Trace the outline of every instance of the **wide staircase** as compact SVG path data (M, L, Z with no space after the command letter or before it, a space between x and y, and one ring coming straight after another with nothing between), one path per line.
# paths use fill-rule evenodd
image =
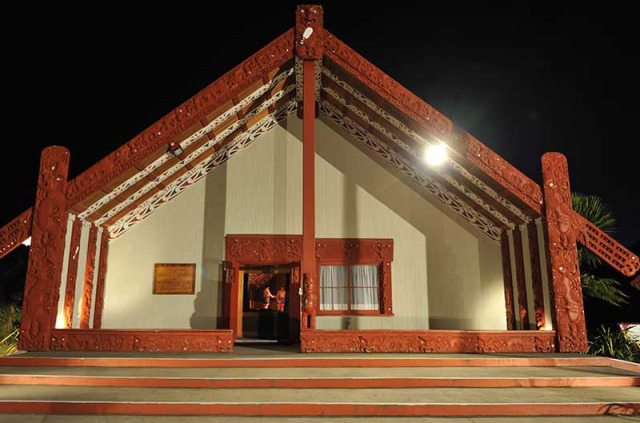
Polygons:
M233 354L121 354L111 353L21 354L0 360L0 422L175 422L304 422L341 421L480 422L579 422L640 421L640 365L597 357L550 354L441 354L425 355L403 354L297 354L287 348L237 347Z

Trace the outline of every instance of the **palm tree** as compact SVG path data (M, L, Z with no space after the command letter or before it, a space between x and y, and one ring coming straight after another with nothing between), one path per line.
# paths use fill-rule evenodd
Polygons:
M578 244L578 255L581 274L581 282L584 295L595 298L616 306L621 306L628 303L628 295L622 291L620 282L615 279L602 276L602 269L603 261L584 246ZM607 234L613 234L616 230L616 221L610 208L601 198L595 195L587 195L579 193L572 193L572 201L574 210Z

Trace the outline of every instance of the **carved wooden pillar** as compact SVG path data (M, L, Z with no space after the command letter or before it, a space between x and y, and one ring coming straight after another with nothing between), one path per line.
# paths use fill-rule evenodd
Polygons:
M72 328L77 275L80 248L80 244L82 225L82 221L76 216L73 221L71 237L69 249L69 254L67 270L67 276L65 292L64 309L64 328L68 329Z
M534 220L527 225L527 229L532 280L532 288L534 299L534 305L537 330L545 327L545 319L544 300L542 284L540 257L537 227Z
M93 329L101 329L101 320L104 302L104 290L107 267L108 250L109 240L109 234L106 228L104 228L101 235L99 256L98 273L96 288L95 305L94 310Z
M528 305L524 264L522 237L520 229L517 226L513 231L513 236L514 252L516 275L516 280L518 291L518 306L520 322L520 329L525 330L529 330L528 309Z
M65 238L67 223L67 201L66 197L68 168L70 156L66 147L54 146L44 149L41 156L39 176L33 214L32 238L25 287L18 349L25 350L48 350L50 345L50 333L55 324L58 303L65 244Z
M238 330L238 306L239 284L244 282L239 280L239 268L237 263L231 263L231 265L228 269L227 274L227 282L229 285L228 289L230 293L229 297L230 299L228 306L229 312L229 328L233 330L234 338L235 340L237 338Z
M315 271L315 156L315 124L316 114L315 71L315 60L322 60L323 52L322 42L323 26L323 10L321 6L311 5L299 5L296 11L295 40L295 51L298 58L303 60L303 191L302 268L303 278L312 278ZM303 323L304 328L309 326Z
M554 296L556 328L558 339L558 349L562 352L586 352L588 347L584 314L582 293L576 241L577 233L573 220L574 213L572 207L567 160L561 153L546 153L542 158L542 166L545 207L545 222L548 239L548 247L552 277L552 285Z
M89 231L85 269L83 288L80 310L80 316L79 327L82 329L88 329L89 327L91 305L94 283L95 262L97 246L97 236L98 230L97 226L90 224Z
M509 330L514 330L516 326L514 312L514 306L512 276L512 272L510 250L509 239L507 231L503 231L501 241L501 250L503 270L505 301L507 328Z

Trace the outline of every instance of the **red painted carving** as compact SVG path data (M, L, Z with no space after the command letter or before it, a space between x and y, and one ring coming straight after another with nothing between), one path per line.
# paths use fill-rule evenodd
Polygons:
M129 169L162 146L168 146L178 135L198 122L211 112L230 100L275 69L293 58L294 32L292 28L263 48L154 124L130 141L103 159L71 181L68 196L70 206L75 205L97 190L102 188L114 178Z
M308 353L317 352L388 352L421 353L469 352L476 353L499 352L551 352L555 350L555 331L451 331L441 330L419 331L365 330L340 330L336 331L320 330L302 330L301 335L301 350Z
M316 286L315 286L313 273L304 273L303 280L303 284L304 298L303 302L304 306L304 311L302 317L303 323L303 327L312 329L315 328L315 318L317 309Z
M506 231L502 233L501 244L501 251L503 271L505 302L507 325L507 330L514 330L516 326L514 313L514 309L512 276L512 272L510 250L509 239Z
M495 180L528 206L537 213L541 213L542 205L542 195L540 186L523 174L507 161L481 142L466 132L463 132L462 137L466 146L466 158L484 172Z
M384 261L379 264L379 269L381 277L380 304L380 310L381 314L390 316L393 315L392 298L391 270L391 265L389 261Z
M479 168L486 174L538 213L541 211L542 194L539 186L494 152L472 136L464 131L454 126L451 121L428 104L376 67L325 29L324 46L325 54L359 80L403 113L421 125L437 139L444 140L464 157Z
M45 149L42 153L33 217L32 238L25 286L19 342L19 348L23 350L47 350L49 346L49 334L55 323L58 302L65 245L65 237L67 222L67 207L66 194L69 159L69 152L65 147L53 146Z
M631 286L639 290L640 290L640 274L634 278L631 282Z
M354 264L363 262L374 263L384 261L389 262L393 261L393 239L387 239L347 238L335 238L331 239L317 239L316 244L316 257L323 262L331 262L349 264Z
M324 35L323 26L323 10L322 6L316 5L298 5L296 12L295 35L295 51L297 56L304 60L318 60L322 59L323 51L322 39Z
M0 258L5 256L19 246L23 242L28 239L31 234L32 215L33 209L29 208L0 229Z
M51 334L51 350L88 351L121 351L144 352L229 352L233 350L233 335L231 330L104 330L106 329L96 330L68 329L70 330L53 330Z
M80 318L79 327L82 329L89 329L90 314L94 282L95 261L97 246L97 236L98 228L91 224L89 232L84 279L82 301L80 308Z
M576 226L573 221L576 215L572 208L567 160L561 153L546 153L542 158L543 185L544 189L546 218L545 222L547 230L550 265L552 273L552 285L554 294L556 330L558 335L558 347L560 352L587 352L586 330L576 242L577 235Z
M526 284L524 264L522 238L520 230L516 227L513 231L514 254L515 260L516 280L518 291L518 305L520 321L520 328L524 330L529 330L528 309L528 304L526 288Z
M534 299L534 304L536 323L537 328L540 329L545 326L545 315L543 291L541 273L541 267L539 249L538 236L536 224L533 221L527 225L527 229L532 280L532 288Z
M101 320L104 302L104 289L106 276L109 240L109 236L107 231L104 229L101 235L97 282L94 312L93 327L95 329L101 329Z
M226 259L232 261L241 263L244 265L261 264L282 264L301 261L302 255L302 240L300 236L272 235L258 236L254 235L245 236L241 235L228 235L226 243Z
M574 221L577 227L577 240L614 268L626 276L633 276L640 268L640 258L620 244L611 237L578 213L574 211Z
M69 250L69 257L65 292L64 309L64 328L68 329L72 327L77 275L79 256L82 221L77 218L73 221L71 238Z

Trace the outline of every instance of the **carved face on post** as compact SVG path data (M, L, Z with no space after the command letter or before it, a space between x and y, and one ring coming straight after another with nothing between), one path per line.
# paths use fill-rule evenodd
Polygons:
M323 10L322 6L316 5L299 5L296 11L295 42L296 55L304 60L318 60L322 58L323 52L322 40L323 36Z

